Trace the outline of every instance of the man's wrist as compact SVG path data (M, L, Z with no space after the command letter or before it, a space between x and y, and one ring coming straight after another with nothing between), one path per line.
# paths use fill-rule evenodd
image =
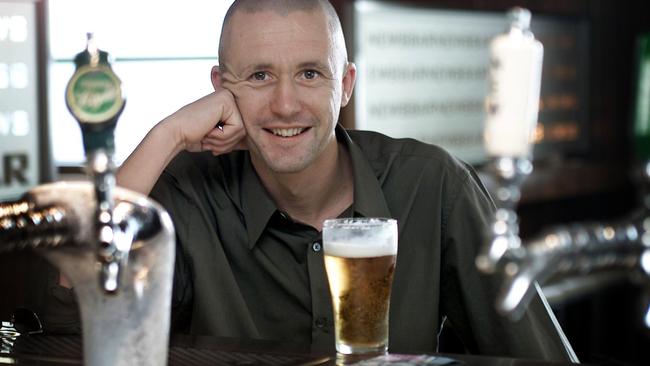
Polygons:
M152 132L155 134L154 138L164 144L172 147L171 157L186 149L186 142L180 129L175 122L175 115L170 115L164 119L156 126Z

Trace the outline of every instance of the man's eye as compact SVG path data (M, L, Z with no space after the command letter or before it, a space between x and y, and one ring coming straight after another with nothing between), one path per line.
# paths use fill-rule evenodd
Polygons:
M256 72L253 74L253 78L258 81L263 81L267 79L267 75L266 72Z
M305 71L304 72L304 77L307 79L313 79L317 77L319 73L317 71L313 70L307 70Z

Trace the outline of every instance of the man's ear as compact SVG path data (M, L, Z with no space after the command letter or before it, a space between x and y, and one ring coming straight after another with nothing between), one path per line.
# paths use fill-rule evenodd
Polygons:
M345 107L348 103L351 98L353 90L355 85L356 77L356 67L354 63L350 62L346 66L346 70L343 76L342 85L343 89L341 99L341 107Z
M222 80L220 68L218 65L216 65L212 67L211 72L211 80L214 90L217 91L223 89L222 82Z

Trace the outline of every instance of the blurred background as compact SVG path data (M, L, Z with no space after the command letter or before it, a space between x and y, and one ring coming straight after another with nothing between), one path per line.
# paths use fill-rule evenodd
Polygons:
M357 64L359 74L354 99L342 114L341 123L349 128L373 129L396 137L411 137L441 145L481 170L487 161L482 145L483 105L487 84L487 41L507 28L506 11L514 6L526 7L533 13L532 30L545 47L542 87L533 174L525 181L519 211L523 239L555 224L579 221L618 219L640 205L640 184L632 175L641 166L633 149L632 130L639 84L638 65L647 60L637 50L637 43L650 29L650 9L646 1L580 0L462 0L398 1L334 0L334 5L342 19L350 59ZM86 32L94 32L98 46L113 55L115 72L122 79L128 103L116 130L117 162L123 161L154 124L184 105L210 92L210 67L217 63L217 50L222 18L231 1L169 0L53 0L43 1L0 0L0 200L14 199L35 185L54 180L80 179L84 159L79 128L65 107L64 89L74 69L72 58L85 47ZM629 271L594 273L576 279L545 284L544 290L577 355L583 362L616 365L646 365L650 363L650 332L643 323L646 294L644 281L630 281ZM25 305L38 309L43 261L28 252L0 256L0 319L7 319L15 307ZM446 352L463 352L452 333L444 333L441 343Z

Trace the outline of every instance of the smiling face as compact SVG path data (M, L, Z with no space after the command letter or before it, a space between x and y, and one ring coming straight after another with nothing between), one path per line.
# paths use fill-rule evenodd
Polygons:
M224 36L228 39L221 60L221 85L234 94L246 128L248 148L256 168L261 167L275 173L297 173L335 155L337 147L334 131L341 107L347 104L353 88L355 75L354 65L346 63L345 46L340 32L332 31L324 12L317 9L312 11L291 11L284 15L274 11L234 12Z

